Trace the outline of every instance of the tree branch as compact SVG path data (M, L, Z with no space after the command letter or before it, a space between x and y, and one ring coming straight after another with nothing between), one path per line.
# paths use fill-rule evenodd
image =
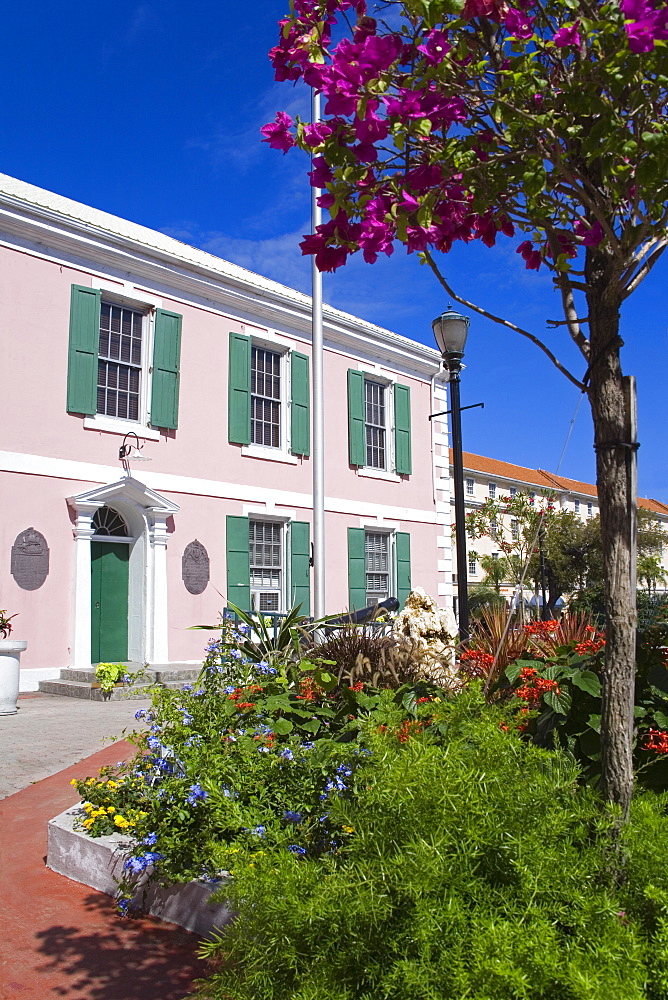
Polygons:
M578 379L563 365L540 339L511 322L495 315L463 298L453 291L436 264L429 250L425 250L422 255L445 290L451 297L464 306L493 321L514 331L527 338L542 350L559 371L581 391L585 391L586 387L583 382Z

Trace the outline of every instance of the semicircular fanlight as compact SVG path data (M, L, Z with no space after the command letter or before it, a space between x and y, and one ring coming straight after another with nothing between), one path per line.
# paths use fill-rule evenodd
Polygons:
M129 534L126 522L118 512L107 506L103 506L96 511L93 520L94 534L108 536L117 536L128 537Z

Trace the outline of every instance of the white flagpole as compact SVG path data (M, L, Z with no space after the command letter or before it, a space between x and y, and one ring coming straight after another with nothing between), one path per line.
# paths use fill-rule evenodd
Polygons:
M324 513L324 392L323 369L322 286L322 275L315 266L315 254L312 258L312 350L313 390L312 421L313 433L312 450L313 472L313 549L314 571L314 616L319 618L325 615L325 536ZM311 215L312 233L322 223L322 212L317 200L321 193L320 189L312 188L311 205ZM320 121L320 94L312 88L312 123Z

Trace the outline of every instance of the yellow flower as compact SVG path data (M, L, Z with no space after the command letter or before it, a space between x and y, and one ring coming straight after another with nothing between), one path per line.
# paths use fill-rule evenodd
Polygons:
M74 778L70 780L70 785L75 786L77 785L78 779Z
M112 814L116 812L116 810L114 806L108 806L107 809L107 813Z
M95 779L93 778L88 778L85 783L87 785L91 785L95 783Z
M343 827L342 825L342 830L346 833L350 833L354 832L354 828L344 825Z
M129 827L131 825L129 821L119 814L114 817L114 824L122 829Z
M87 818L87 819L83 821L83 825L86 829L90 829L94 823L94 819L92 818Z
M92 804L88 802L87 801L84 805L84 810L89 813L94 809L92 808L94 808Z
M117 788L117 782L113 781L114 780L109 780L107 783L107 787L113 789Z

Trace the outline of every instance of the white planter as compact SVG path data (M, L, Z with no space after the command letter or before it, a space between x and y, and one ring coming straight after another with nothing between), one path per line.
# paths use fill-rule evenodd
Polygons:
M0 715L16 714L17 710L17 702L19 691L20 661L20 655L27 647L27 641L8 639L0 639Z

